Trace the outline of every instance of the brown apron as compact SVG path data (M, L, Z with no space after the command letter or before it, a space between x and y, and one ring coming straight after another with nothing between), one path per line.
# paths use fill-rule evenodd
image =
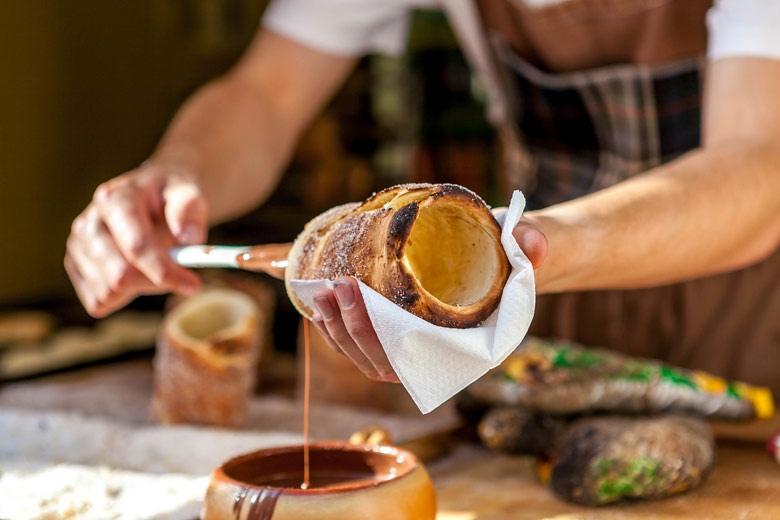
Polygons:
M565 0L534 9L521 0L480 0L478 4L487 31L506 72L508 86L516 94L511 115L531 161L536 187L528 196L529 208L535 209L589 193L676 158L699 145L706 34L705 16L711 0ZM639 290L579 292L539 297L531 334L565 338L591 345L608 347L633 355L663 359L675 365L706 370L728 378L769 386L780 396L780 250L770 258L746 269L678 284Z

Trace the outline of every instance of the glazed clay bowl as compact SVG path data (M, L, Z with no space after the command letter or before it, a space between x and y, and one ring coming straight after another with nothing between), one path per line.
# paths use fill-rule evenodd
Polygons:
M426 469L410 451L386 445L353 444L345 442L310 443L310 470L311 486L305 490L300 488L303 468L303 446L295 446L266 449L238 456L223 463L213 474L206 495L201 514L202 520L326 520L330 519L347 520L426 520L435 518L436 505L433 487Z

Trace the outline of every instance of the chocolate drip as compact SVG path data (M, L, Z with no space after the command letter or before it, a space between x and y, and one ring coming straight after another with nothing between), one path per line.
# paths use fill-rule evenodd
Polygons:
M304 440L303 461L304 465L303 478L301 489L308 489L310 485L310 464L309 441L310 396L310 358L311 360L310 346L309 319L303 319L305 351L304 368L304 382Z
M247 520L270 520L274 512L276 504L281 493L281 490L275 489L258 489L250 502L250 508L247 516Z

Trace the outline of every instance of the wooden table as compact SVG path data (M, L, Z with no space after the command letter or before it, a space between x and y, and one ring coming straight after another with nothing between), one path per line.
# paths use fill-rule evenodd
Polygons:
M436 489L440 513L437 520L500 520L509 519L604 520L634 518L646 520L707 518L712 519L780 519L780 467L766 455L764 444L773 431L780 429L780 419L751 425L716 425L719 436L715 468L699 488L683 495L664 500L593 509L575 506L561 501L535 479L532 458L495 454L479 446L464 444L457 446L448 456L428 464ZM7 386L0 391L0 407L79 411L131 424L149 423L148 403L151 397L151 376L148 362L136 362L93 368L80 373L61 375ZM396 423L397 427L432 420L446 422L446 417L412 417ZM333 425L332 434L342 437L352 425ZM326 417L321 417L319 431L326 431ZM267 425L258 421L252 427L261 431ZM294 420L289 427L296 428L300 421ZM300 412L291 409L291 417Z
M516 457L494 454L478 447L462 447L452 454L450 458L431 465L440 512L438 520L534 520L545 519L568 520L591 520L634 519L652 520L673 519L780 519L780 466L771 460L759 444L725 440L718 442L716 463L714 469L699 488L687 493L663 500L597 508L578 507L561 501L534 477L533 461L528 457Z

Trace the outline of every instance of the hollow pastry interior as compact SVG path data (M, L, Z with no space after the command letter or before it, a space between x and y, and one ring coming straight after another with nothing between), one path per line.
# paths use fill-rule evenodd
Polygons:
M474 304L486 296L491 289L501 264L494 238L487 229L481 227L459 206L447 203L439 203L422 207L409 236L402 261L424 290L443 303L454 306L465 306Z
M186 346L193 348L210 348L223 343L227 340L247 333L248 328L256 317L258 311L255 303L246 295L237 291L218 289L213 289L204 292L184 302L174 309L170 318L167 332Z

